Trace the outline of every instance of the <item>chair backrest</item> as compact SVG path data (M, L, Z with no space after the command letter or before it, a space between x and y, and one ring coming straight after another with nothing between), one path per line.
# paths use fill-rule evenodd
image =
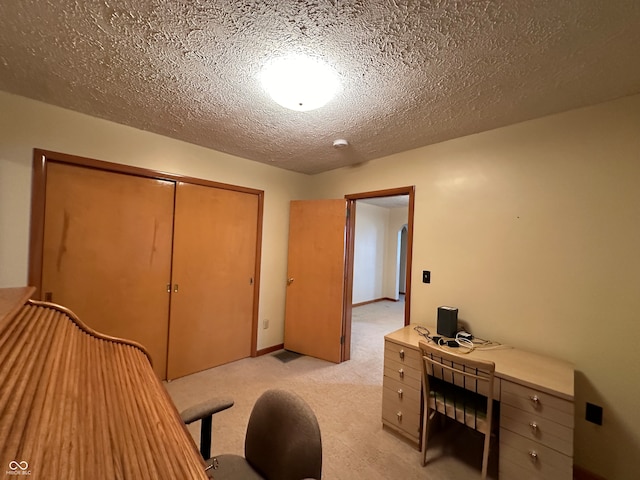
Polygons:
M495 366L493 362L474 359L461 354L455 354L425 342L420 342L419 347L422 353L423 393L432 403L434 409L470 427L484 431L491 426Z
M276 389L264 392L255 403L248 423L245 441L245 458L257 472L268 480L299 480L307 478L320 479L322 470L322 450L320 430L315 414L302 398L291 392Z

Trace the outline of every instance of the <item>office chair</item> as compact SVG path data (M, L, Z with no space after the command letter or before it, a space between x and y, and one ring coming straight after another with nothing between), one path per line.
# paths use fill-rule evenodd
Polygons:
M426 466L426 459L429 425L436 413L440 413L484 434L484 444L482 468L482 479L486 479L492 426L493 392L495 364L489 361L475 360L464 356L450 353L436 346L419 341L419 347L422 353L423 397L422 465Z
M321 479L322 466L322 450L320 430L315 414L304 400L294 393L282 390L267 390L257 400L252 410L247 426L244 457L230 454L218 455L206 463L213 466L212 474L215 480L249 480L253 479L284 480Z
M196 421L201 420L200 438L200 452L205 460L211 458L211 447L212 419L213 415L234 406L234 402L232 399L219 397L221 398L213 398L188 408L180 413L183 422L188 425Z

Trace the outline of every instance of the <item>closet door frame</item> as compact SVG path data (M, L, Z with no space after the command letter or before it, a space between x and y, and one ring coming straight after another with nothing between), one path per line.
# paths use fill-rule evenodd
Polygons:
M245 187L232 185L198 178L87 158L73 155L35 148L33 156L31 210L28 280L30 285L36 288L33 297L42 300L42 274L44 235L45 209L47 169L49 163L53 162L81 166L116 173L132 175L153 179L188 183L210 187L223 189L257 195L258 200L258 216L256 228L256 240L254 290L251 336L251 357L257 357L257 343L260 278L264 191Z

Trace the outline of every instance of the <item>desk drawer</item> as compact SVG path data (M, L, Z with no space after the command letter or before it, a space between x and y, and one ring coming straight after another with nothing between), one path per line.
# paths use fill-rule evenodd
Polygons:
M552 421L537 414L537 412L532 413L521 410L503 402L500 409L500 427L509 430L526 438L540 443L569 456L573 456L573 429Z
M422 375L421 370L405 364L391 360L385 356L384 363L384 376L395 380L406 386L419 390L421 389L421 377Z
M384 352L385 360L388 359L405 365L420 371L421 369L421 356L419 350L406 347L388 340L385 340L385 347Z
M382 419L384 423L396 429L405 433L407 437L411 438L415 442L419 444L421 428L421 421L420 408L417 412L412 408L405 408L408 406L397 400L397 396L391 395L385 398L387 392L392 394L394 392L387 390L383 394L383 400Z
M559 479L570 480L572 476L572 458L548 447L505 429L501 427L500 434L499 472L500 480L522 480L529 479L552 480Z
M383 379L383 406L388 403L396 403L404 410L413 412L419 414L421 407L421 391L405 385L397 380L385 376Z
M569 428L573 430L574 420L574 402L566 400L520 385L508 381L502 380L501 385L501 404L505 405L509 405L540 418L545 418Z

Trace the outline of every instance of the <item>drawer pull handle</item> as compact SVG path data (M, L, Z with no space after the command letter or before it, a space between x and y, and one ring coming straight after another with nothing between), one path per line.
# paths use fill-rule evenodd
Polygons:
M533 395L529 397L535 408L538 408L540 404L540 400L538 396L537 395Z
M399 423L400 422L402 421L402 412L400 411L398 411L396 415L397 415L397 419Z
M405 354L404 350L400 350L399 353L399 355L400 359L404 360Z
M534 451L530 451L529 454L530 457L532 462L535 463L538 461L538 456L537 452Z
M529 427L530 425L533 434L536 435L537 435L538 431L538 426L536 422L530 422Z
M404 371L403 369L399 369L398 371L400 378L404 378Z
M401 400L403 397L403 391L402 389L398 389L397 394L398 392L398 396Z

